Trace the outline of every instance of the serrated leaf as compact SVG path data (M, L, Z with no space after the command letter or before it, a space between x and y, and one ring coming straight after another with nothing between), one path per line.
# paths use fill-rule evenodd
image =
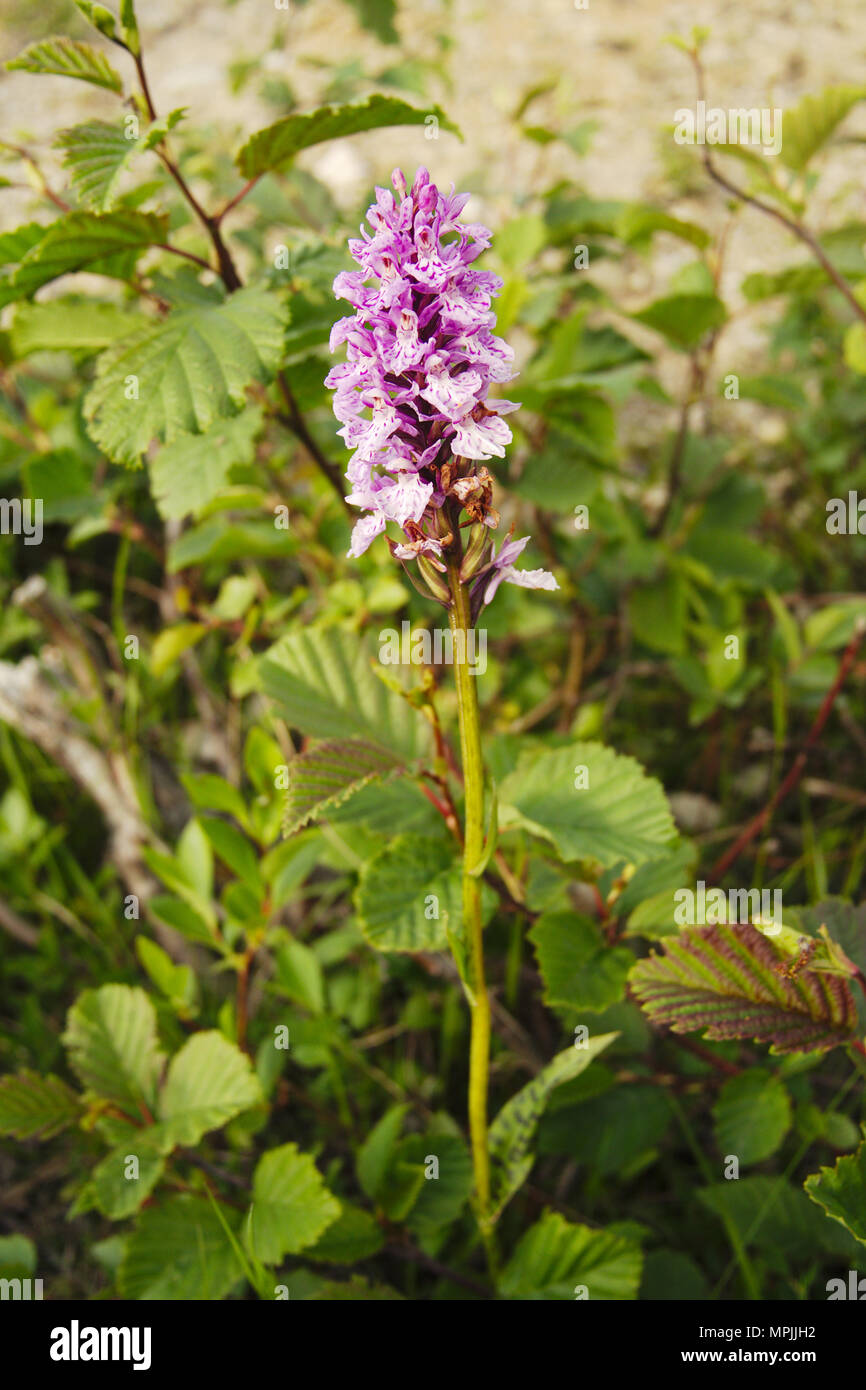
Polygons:
M100 1211L111 1219L118 1220L129 1216L138 1210L157 1184L165 1168L165 1159L159 1152L152 1134L146 1128L133 1138L125 1140L102 1160L93 1170L92 1181L96 1203ZM138 1176L128 1176L132 1169L131 1158L137 1160Z
M14 354L20 358L38 351L61 351L84 352L101 350L119 338L128 336L141 328L146 321L143 316L110 303L66 295L43 303L25 302L17 304L10 329L10 335Z
M119 984L109 984L83 993L69 1011L63 1041L68 1050L70 1064L85 1086L98 1095L116 1102L131 1114L139 1115L142 1102L151 1111L155 1103L156 1086L165 1059L158 1046L155 1011L149 998L142 989Z
M405 768L399 759L388 750L361 739L321 741L295 756L289 764L289 783L282 833L290 835L312 820L317 819L341 805L356 792L372 781L388 777Z
M421 756L429 745L428 722L395 691L390 689L372 672L373 649L358 635L330 628L293 632L269 649L259 667L265 693L277 703L287 724L313 737L325 739L363 738L370 743L396 752L407 762Z
M311 113L291 115L254 134L237 153L236 163L243 176L248 179L281 168L303 150L320 143L374 129L404 125L424 125L428 116L434 116L440 128L459 134L459 130L436 104L421 110L398 98L376 94L363 102L337 106L324 106Z
M245 1226L245 1238L250 1253L265 1264L276 1264L288 1253L296 1253L315 1243L340 1214L340 1203L329 1191L311 1156L300 1152L296 1144L288 1143L263 1155L256 1168L253 1183L253 1195Z
M736 1155L740 1163L746 1165L762 1161L777 1150L791 1124L790 1099L783 1083L778 1077L760 1070L750 1070L726 1081L713 1108L717 1145L723 1156Z
M5 66L9 70L23 70L39 74L62 75L81 80L117 93L122 93L123 85L120 77L102 52L87 43L61 36L55 36L28 46L14 59L7 62Z
M119 181L137 150L137 141L124 135L124 126L99 120L94 120L61 131L55 139L55 146L64 150L63 164L69 174L80 202L97 211L108 211L115 200Z
M817 94L806 94L795 107L785 109L783 133L780 156L786 167L799 173L803 171L812 158L826 143L855 105L866 98L866 88L847 85L840 85L827 88Z
M0 306L29 297L44 285L67 274L87 271L125 280L132 274L136 261L144 250L165 240L169 221L163 214L145 213L127 209L119 209L109 213L78 211L69 213L49 225L25 253L15 268L5 272L0 281Z
M545 1004L601 1011L622 998L628 972L634 962L634 956L628 948L610 945L605 941L597 924L587 917L571 912L557 911L544 914L535 922L529 934L535 948L540 971L545 985Z
M396 838L380 852L365 862L360 872L354 900L359 925L369 943L382 951L429 951L445 949L448 943L447 930L458 931L462 920L461 875L450 847L443 842L408 834Z
M636 1298L642 1271L642 1254L639 1247L620 1234L570 1223L557 1213L547 1212L523 1236L503 1272L499 1282L499 1290L505 1298L529 1300L574 1300L578 1289L585 1289L589 1300L628 1300Z
M0 263L5 279L10 268L17 266L24 258L46 235L51 226L32 222L0 234Z
M771 1044L773 1053L824 1050L849 1041L857 1029L857 1009L847 982L838 975L804 969L788 979L775 967L790 965L790 958L777 948L772 939L751 924L694 927L663 941L663 955L654 954L634 965L630 979L635 995L652 1020L679 1033L704 1029L707 1039L748 1039Z
M59 132L54 142L56 147L64 150L63 163L69 174L80 202L97 211L109 211L116 202L121 176L129 169L137 155L155 149L184 116L184 109L178 109L148 126L144 133L134 138L127 134L126 123L113 123L100 120L88 121Z
M268 381L278 367L288 312L277 295L254 286L238 291L221 304L204 303L177 311L164 320L151 325L131 341L111 347L99 360L96 381L85 399L84 412L91 438L115 461L136 467L154 438L169 444L183 435L202 434L222 418L237 415L246 403L245 393L251 385ZM137 398L127 398L130 377L137 383Z
M193 1034L172 1059L159 1099L158 1115L161 1133L167 1146L196 1144L206 1132L221 1126L241 1112L261 1103L262 1093L249 1058L215 1029Z
M0 1078L0 1133L17 1139L38 1138L47 1139L76 1121L80 1112L80 1103L77 1095L65 1082L51 1074L44 1076L25 1070L17 1074Z
M213 500L228 483L231 471L234 467L252 462L255 454L255 438L262 428L263 412L257 404L248 407L232 418L221 418L208 430L202 434L182 436L158 451L150 464L152 492L160 514L164 519L181 519L190 514L196 515Z
M500 1212L526 1179L535 1159L529 1151L539 1121L551 1093L557 1086L581 1074L589 1065L619 1034L609 1033L587 1039L586 1046L568 1048L559 1053L525 1086L502 1107L489 1129L488 1144L494 1172L493 1199L496 1214Z
M222 1223L207 1199L183 1193L145 1210L128 1240L118 1276L118 1290L122 1298L139 1300L220 1301L243 1275L242 1267ZM222 1208L223 1219L230 1229L238 1225L238 1215L229 1208Z
M610 867L622 859L634 864L663 856L676 831L661 784L647 775L635 759L617 754L600 743L579 743L564 748L526 753L500 786L500 830L519 825L552 842L565 861L586 858Z
M866 1140L854 1154L839 1158L833 1168L825 1167L805 1179L804 1188L809 1197L824 1209L828 1216L841 1224L859 1241L866 1244Z

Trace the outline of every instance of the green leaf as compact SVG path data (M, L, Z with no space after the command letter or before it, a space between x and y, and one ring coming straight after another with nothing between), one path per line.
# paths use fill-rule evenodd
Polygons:
M553 843L563 860L588 859L610 867L623 859L635 865L663 855L676 830L660 783L648 777L635 759L617 754L600 743L578 743L565 748L526 752L500 786L499 830L521 826Z
M142 1213L128 1242L118 1276L118 1288L121 1298L139 1300L220 1301L242 1277L242 1268L223 1224L206 1199L183 1193L149 1208ZM238 1225L237 1213L224 1207L223 1218L231 1230Z
M448 943L447 930L458 931L462 922L461 879L452 850L444 842L408 834L397 837L381 851L365 862L360 872L354 901L359 925L370 944L383 951L430 951L444 949Z
M838 975L803 969L788 979L778 968L790 965L790 958L777 947L772 938L750 924L690 928L663 941L663 955L653 954L635 964L630 979L634 994L652 1020L679 1033L704 1029L707 1039L748 1039L771 1044L772 1053L823 1050L848 1042L857 1030L857 1009L847 982Z
M473 1171L471 1155L464 1141L453 1134L412 1134L399 1144L399 1155L402 1161L417 1165L424 1177L407 1219L410 1228L423 1238L452 1223L459 1217L472 1193L473 1187ZM431 1158L436 1160L439 1169L434 1170Z
M373 1256L381 1250L385 1241L384 1232L373 1216L365 1210L350 1203L342 1202L339 1216L319 1238L314 1246L306 1248L305 1259L330 1263L348 1265Z
M262 408L254 404L232 418L219 418L206 433L195 435L184 435L160 449L150 464L152 492L162 519L181 519L190 514L196 515L213 500L228 483L232 468L253 461L255 454L254 440L262 428L263 416Z
M152 1133L145 1129L140 1134L122 1142L95 1167L91 1175L97 1207L110 1219L117 1220L130 1216L137 1211L156 1185L165 1170L165 1159L159 1152ZM127 1176L133 1169L130 1159L137 1160L138 1176Z
M196 977L190 966L175 963L164 949L155 942L144 936L138 936L135 943L136 951L141 962L151 979L171 1003L177 1015L186 1021L196 1016L198 1010L198 986Z
M226 821L211 817L202 817L200 824L216 854L259 900L264 896L264 887L259 868L257 853L248 839L237 828Z
M120 179L140 149L139 140L126 137L125 125L95 120L60 131L54 142L56 147L64 150L63 165L69 174L79 202L97 211L109 211L116 200Z
M150 670L154 677L161 677L179 660L180 656L201 641L207 631L207 624L195 622L183 622L164 629L158 633L152 645L150 657Z
M166 1080L160 1095L158 1113L161 1134L168 1146L196 1144L206 1132L221 1126L236 1115L262 1102L262 1093L248 1057L215 1029L194 1034L171 1060Z
M7 62L5 66L9 70L24 70L38 74L61 75L79 79L120 94L123 90L122 80L101 51L84 42L64 37L55 36L30 45L14 59Z
M608 945L596 923L586 916L565 911L545 913L534 924L529 934L535 948L540 972L545 983L545 1004L601 1011L622 998L629 969L634 963L634 956L628 948Z
M342 804L367 784L405 770L399 759L388 750L361 739L334 739L319 742L294 757L289 764L289 785L283 824L283 834L290 835L312 820L317 820Z
M116 16L105 6L95 0L73 0L77 8L94 26L103 35L113 41L117 41L117 23Z
M195 909L191 904L178 898L159 894L150 899L148 903L148 912L158 921L173 928L189 940L199 942L213 946L215 939L215 932L209 927L207 922Z
M195 818L191 818L184 828L178 840L176 850L176 864L183 878L190 886L199 899L206 902L210 899L213 887L213 855L210 841L201 822Z
M291 115L254 134L236 155L236 163L242 175L248 179L282 168L301 151L322 142L374 129L404 125L424 125L428 116L435 115L439 127L459 135L459 130L436 104L425 109L415 108L401 99L374 94L364 102L339 106L324 106L311 113Z
M655 232L665 232L704 250L710 243L711 238L707 232L697 224L674 217L660 209L641 203L625 204L615 221L616 235L627 243L633 244L645 241Z
M247 817L247 810L245 802L240 792L224 778L217 774L181 774L181 781L193 806L199 810L222 811L232 816L241 824L245 824Z
M671 1123L672 1113L665 1093L658 1087L647 1085L612 1085L609 1076L607 1088L574 1104L568 1104L568 1089L561 1092L541 1123L536 1147L539 1155L562 1154L573 1162L587 1165L602 1175L616 1175L623 1181L643 1168L653 1157ZM587 1081L602 1069L596 1068Z
M87 271L121 279L130 278L137 260L144 250L165 240L168 223L165 215L122 209L102 214L83 211L71 212L51 223L37 242L30 247L14 269L5 273L0 281L0 305L30 296L42 286L67 274Z
M854 371L861 375L866 374L866 325L859 321L850 325L846 330L843 341L843 353L846 364Z
M42 1076L34 1072L25 1070L17 1074L0 1078L0 1133L19 1139L35 1138L46 1139L77 1121L80 1111L80 1103L76 1094L65 1082L53 1075Z
M539 1121L552 1091L561 1084L581 1074L589 1065L619 1034L609 1033L587 1039L586 1046L574 1046L560 1052L536 1076L502 1107L489 1129L488 1142L490 1155L494 1170L494 1204L498 1214L526 1179L535 1159L529 1151Z
M91 437L115 461L136 467L154 438L169 444L183 435L205 433L219 418L236 415L245 405L245 391L256 382L267 382L278 368L288 311L275 293L255 287L239 290L223 303L201 303L179 311L148 327L130 341L113 346L99 359L97 378L85 401L84 411ZM137 388L137 398L128 396L130 378Z
M138 26L135 13L134 0L119 0L119 16L121 23L121 38L133 55L138 55L140 51L140 43Z
M764 1160L776 1151L790 1128L791 1118L790 1100L783 1082L772 1074L757 1069L747 1071L726 1081L720 1092L714 1111L717 1144L722 1155L736 1155L740 1163L746 1165Z
M800 173L804 170L814 155L823 147L856 104L866 98L866 88L846 85L825 88L820 94L805 95L795 107L785 109L783 135L780 157L786 167Z
M807 1198L803 1191L793 1187L782 1178L754 1175L721 1182L697 1190L698 1198L708 1211L735 1225L744 1244L790 1261L796 1274L800 1274L804 1266L814 1262L818 1251L855 1258L863 1253L853 1236L823 1215Z
M529 1300L574 1300L576 1296L596 1300L628 1300L636 1298L642 1271L642 1255L639 1248L622 1235L570 1223L557 1213L547 1212L523 1236L502 1274L499 1283L500 1291L505 1298Z
M0 233L0 267L3 271L3 278L7 280L10 269L17 266L31 250L43 240L51 227L36 222L23 225L7 232Z
M21 1235L0 1236L0 1276L11 1278L17 1277L22 1278L35 1276L37 1263L37 1249L31 1238Z
M359 736L374 745L391 749L408 762L423 755L430 743L428 722L397 693L377 678L370 667L374 658L371 647L356 635L333 628L294 631L268 650L259 668L265 693L278 704L286 723L306 734L321 739L350 739Z
M138 1115L143 1102L151 1111L155 1103L157 1082L165 1059L158 1046L155 1011L149 998L142 989L119 984L108 984L84 992L69 1011L63 1041L69 1052L70 1065L89 1090L118 1104L130 1113Z
M804 1188L809 1197L823 1208L829 1217L840 1223L859 1241L866 1244L866 1141L863 1141L855 1154L839 1158L833 1168L825 1167L805 1179Z
M142 315L121 308L110 303L64 295L44 303L24 302L16 306L10 329L11 342L16 357L21 358L38 351L60 351L83 352L101 350L117 339L137 331L145 321Z
M628 596L627 607L629 626L637 640L654 651L682 655L686 652L687 587L681 572L670 566L661 576L633 588Z
M371 1200L378 1201L383 1193L405 1117L409 1107L405 1104L392 1106L377 1123L359 1150L356 1159L356 1171L361 1188Z
M694 347L710 332L721 327L727 318L727 313L721 301L714 295L676 294L657 300L631 317L666 337L674 346L686 350Z
M221 514L186 530L169 547L166 569L171 574L187 568L204 565L208 561L227 563L262 558L286 559L298 548L286 531L275 527L273 517L232 517Z
M252 1203L246 1220L245 1237L250 1253L265 1264L276 1264L288 1253L295 1254L316 1242L325 1230L340 1215L340 1203L328 1190L311 1157L299 1151L295 1144L289 1143L263 1154L254 1173Z
M314 1014L323 1014L325 1002L324 977L321 964L315 952L304 943L289 936L275 949L276 985L289 997L302 1004Z
M348 0L357 13L362 27L376 36L384 44L395 44L400 41L395 25L397 11L396 0Z

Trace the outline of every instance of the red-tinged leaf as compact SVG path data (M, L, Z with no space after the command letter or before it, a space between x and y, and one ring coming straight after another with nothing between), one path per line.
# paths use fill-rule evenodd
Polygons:
M775 946L772 939L750 924L690 928L663 943L664 955L655 954L635 964L630 977L634 994L652 1020L679 1033L703 1030L706 1037L713 1040L748 1039L770 1044L774 1053L825 1050L850 1041L857 1031L857 1010L848 984L840 975L804 969L788 977L775 967L790 964L790 959Z

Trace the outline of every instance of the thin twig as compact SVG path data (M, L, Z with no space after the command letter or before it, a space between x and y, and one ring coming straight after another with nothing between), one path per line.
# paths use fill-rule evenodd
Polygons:
M802 223L754 195L741 188L718 170L713 163L709 145L703 144L702 149L702 161L708 175L721 187L733 196L757 209L777 221L807 246L824 271L844 297L858 319L866 324L866 309L858 301L850 285L828 258L814 234ZM690 55L696 71L699 100L704 100L704 78L703 67L697 52L693 51Z

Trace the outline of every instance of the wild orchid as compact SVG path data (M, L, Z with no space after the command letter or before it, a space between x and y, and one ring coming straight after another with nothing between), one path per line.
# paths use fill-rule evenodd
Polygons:
M390 522L403 529L402 541L387 540L394 556L406 564L416 561L428 593L447 606L452 600L449 569L469 588L472 617L492 599L502 580L529 588L556 589L556 579L544 570L517 570L513 563L529 539L505 541L498 553L492 535L501 520L493 504L493 480L484 461L502 456L513 435L504 417L519 407L514 402L489 396L491 386L513 379L513 350L491 331L496 322L490 301L503 289L500 277L473 264L491 242L487 227L459 221L470 194L443 195L422 167L409 190L400 169L392 175L395 194L380 188L367 215L370 230L348 243L359 270L339 274L333 292L353 305L356 312L335 322L330 339L331 351L346 344L346 361L334 367L327 377L345 444L354 450L346 475L351 486L348 500L365 512L354 527L349 555L360 556Z
M346 474L352 489L347 500L365 512L354 526L349 556L360 556L391 522L403 531L402 541L387 538L392 554L406 567L417 564L416 588L446 606L459 653L467 651L466 637L482 607L492 601L502 581L536 589L557 589L555 576L543 570L520 570L513 565L529 540L508 538L497 548L492 534L500 523L486 460L502 456L513 435L504 417L519 408L514 402L488 395L492 386L513 379L513 350L491 331L496 323L490 300L503 289L499 276L473 267L492 235L484 225L460 222L469 194L443 195L422 166L409 189L399 168L391 177L395 193L378 187L361 237L348 243L359 270L338 274L333 292L353 304L355 312L335 322L330 339L331 351L346 345L346 361L332 368L327 378L344 441L353 451ZM493 1266L487 1103L491 1009L484 974L479 868L484 859L484 780L476 685L464 656L455 663L465 795L463 871L463 926L469 966L468 997L472 1014L469 1113L479 1225Z

